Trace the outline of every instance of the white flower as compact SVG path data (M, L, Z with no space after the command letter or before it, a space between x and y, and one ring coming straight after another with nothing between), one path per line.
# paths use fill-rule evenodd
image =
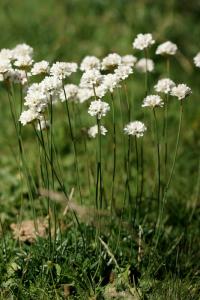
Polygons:
M122 62L120 62L124 65L127 65L133 67L137 61L137 58L135 56L131 55L124 55L126 56L122 56Z
M78 93L77 97L80 103L83 103L89 99L93 96L93 91L92 89L84 88L80 88L78 89Z
M50 70L50 75L57 77L61 80L63 80L67 77L68 77L73 73L77 71L78 67L78 65L77 64L72 62L73 63L63 62L57 62L53 64Z
M16 69L12 69L9 71L4 75L5 79L7 79L11 82L16 83L21 83L23 85L27 84L27 76L25 71L23 70Z
M121 64L121 60L122 60L121 56L115 53L110 53L112 54L108 54L104 59L103 57L102 64L102 70L109 70L115 68L119 65Z
M44 117L40 117L38 121L38 123L36 129L39 131L48 129L50 126L50 122L49 121L44 119Z
M24 43L23 44L19 44L13 49L12 50L14 59L15 58L21 57L25 56L29 56L32 57L33 53L33 48L30 46Z
M141 58L143 59L141 59L137 62L135 66L138 71L143 73L147 72L145 71L152 72L154 69L154 64L153 60L149 59Z
M22 56L17 56L16 58L16 62L15 60L14 65L20 68L24 68L29 67L32 65L33 61L31 56L27 55L20 55Z
M143 136L145 131L147 130L146 126L142 122L138 121L133 121L135 122L131 122L125 126L124 130L125 134L135 136L138 138Z
M64 86L65 94L63 90L61 91L60 96L61 102L63 102L67 100L71 100L73 101L78 100L78 93L79 89L77 85L72 84L68 84Z
M13 69L12 68L10 60L5 58L5 59L0 60L0 74L4 74L9 71Z
M85 71L93 69L100 69L100 61L97 57L93 56L86 56L82 61L80 66L80 70L83 71Z
M21 125L25 125L34 121L39 118L40 114L39 116L39 113L34 110L30 109L26 111L23 111L20 116L19 121L23 124Z
M98 127L99 126L96 125L92 126L92 127L88 129L88 134L90 138L95 138L98 134ZM106 135L107 131L107 130L104 126L100 126L100 131L101 135Z
M94 88L93 92L93 96L99 98L103 98L107 92L107 89L105 85L104 84L100 84L102 85L95 87L97 88Z
M107 113L110 109L110 107L108 103L104 102L99 99L99 100L92 101L89 107L88 112L91 116L97 116L98 119L100 119L107 114Z
M34 83L28 88L27 93L25 97L25 101L24 105L30 107L28 108L37 112L43 112L46 107L48 103L48 99L42 88L41 84L37 83Z
M115 69L115 73L118 79L120 80L124 80L129 77L129 75L133 73L133 71L132 67L128 65L122 65L124 64L120 65L116 68L118 69Z
M192 93L191 89L185 84L178 84L177 86L173 87L171 91L171 95L176 97L180 100L184 99L185 98Z
M45 93L48 95L52 95L58 92L62 86L62 81L58 78L54 76L48 76L44 78L40 84L43 91Z
M0 54L0 60L2 60L6 59L11 60L13 59L13 51L9 49L1 49Z
M198 53L197 54L194 58L194 60L193 58L194 62L195 66L200 68L200 52Z
M152 34L148 33L146 34L138 34L133 43L133 47L134 49L143 50L149 47L155 43L155 41L152 36Z
M80 83L80 87L89 88L91 88L99 86L103 81L103 75L98 71L100 70L92 69L90 70L88 70L82 75Z
M166 42L165 42L161 44L157 47L156 54L165 55L175 55L178 48L177 49L177 45L169 41L168 41Z
M175 83L171 80L167 78L166 78L159 80L155 86L154 85L154 90L155 88L156 92L160 93L169 94L171 90L175 85Z
M117 75L118 74L108 74L106 75L105 75L103 83L103 87L104 86L106 91L110 91L112 94L114 90L118 85L119 83L119 79Z
M150 95L146 97L145 97L143 101L142 107L153 107L151 108L159 107L163 107L164 103L161 97L157 95Z
M36 62L33 66L31 70L31 74L34 75L43 74L47 74L49 71L49 62L48 62L44 60L43 60L39 62Z

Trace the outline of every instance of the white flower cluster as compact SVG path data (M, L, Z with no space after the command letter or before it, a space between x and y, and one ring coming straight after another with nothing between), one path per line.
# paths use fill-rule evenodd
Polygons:
M31 70L31 74L34 75L44 74L48 74L50 69L49 64L50 63L44 60L43 60L39 62L36 62L33 66Z
M55 62L50 69L50 75L54 76L55 77L61 79L59 80L64 80L65 78L70 76L71 74L76 72L78 68L78 65L76 63L72 62L73 63L65 62Z
M143 59L138 60L138 61L135 66L138 71L142 73L151 72L154 70L154 64L153 60L149 59L141 58Z
M133 47L134 49L143 50L149 47L155 43L155 41L152 36L152 34L148 33L146 34L138 34L133 43Z
M154 88L156 91L156 92L160 93L169 94L174 86L175 86L175 83L171 80L167 78L163 78L165 79L160 79L154 87Z
M100 69L101 64L99 59L97 57L93 56L86 56L82 61L80 66L80 70L83 71L85 71L93 69Z
M170 41L166 41L168 42L165 42L161 44L157 47L156 54L161 55L175 55L177 51L177 49L178 49L176 44L175 44Z
M137 61L137 58L135 56L131 55L124 55L126 56L122 56L121 64L123 65L127 65L128 66L133 67Z
M98 134L98 126L96 125L93 126L88 129L88 134L90 138L95 138ZM101 124L100 129L100 134L105 136L107 132L107 129L103 126Z
M75 101L78 100L78 95L79 89L77 85L72 84L68 84L64 86L64 92L63 90L61 91L60 96L61 102L63 102L67 100Z
M103 59L102 62L101 66L102 70L112 70L121 64L122 60L121 56L116 53L111 53Z
M178 84L177 86L173 87L171 91L171 95L176 97L179 99L177 100L182 100L188 96L192 93L191 89L185 84Z
M161 97L157 95L150 95L146 97L145 97L143 101L142 107L149 107L153 108L158 107L163 107L164 103Z
M133 121L135 122L131 122L125 126L124 130L125 134L133 136L136 136L138 138L143 136L145 131L147 130L146 126L142 122L138 121Z
M194 58L193 61L194 59L194 63L196 67L200 68L200 52L198 53L197 54Z
M103 81L103 76L100 72L99 70L95 69L90 69L92 70L88 70L84 73L83 74L80 81L80 87L87 88L91 88L99 86Z
M99 100L92 101L89 107L88 112L91 116L95 116L99 119L100 119L104 116L106 116L106 115L110 109L110 107L108 103L106 102L104 102L99 99Z

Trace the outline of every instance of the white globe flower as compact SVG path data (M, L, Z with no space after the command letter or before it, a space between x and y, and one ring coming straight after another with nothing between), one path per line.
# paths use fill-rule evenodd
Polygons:
M185 84L178 84L177 86L173 87L171 91L171 95L177 97L179 101L180 100L181 100L185 98L191 94L192 92L190 88Z
M82 61L80 66L80 70L83 71L85 71L93 69L100 69L100 61L97 57L93 56L86 56Z
M93 126L88 129L88 134L90 138L95 138L98 134L98 126L96 125ZM104 126L100 126L100 134L105 136L107 132L107 130Z
M143 59L138 60L138 61L135 66L137 71L138 71L142 73L146 73L146 71L151 72L154 70L154 64L153 60L149 59L141 58Z
M157 47L156 54L163 55L175 55L178 49L177 45L171 42L172 41L168 41L166 42L165 42L161 44Z
M159 107L163 107L164 103L161 97L157 95L150 95L146 97L145 97L143 101L142 107L153 107L151 108Z
M133 121L135 122L131 122L124 127L124 130L125 134L133 136L136 136L138 138L143 136L145 131L147 130L146 126L142 122L138 121Z
M149 47L155 43L155 41L152 36L152 34L148 33L146 34L138 34L133 43L133 47L134 49L143 50Z
M113 69L120 65L122 60L121 56L116 53L110 53L112 54L108 54L102 61L102 70L108 70Z
M171 80L167 78L165 78L160 80L159 80L155 86L154 85L154 90L155 88L156 92L161 93L168 94L172 91L171 90L175 85L175 83Z
M91 116L95 116L99 119L100 119L104 116L106 116L106 115L110 109L110 107L108 103L104 102L99 99L99 100L92 101L89 107L88 112Z

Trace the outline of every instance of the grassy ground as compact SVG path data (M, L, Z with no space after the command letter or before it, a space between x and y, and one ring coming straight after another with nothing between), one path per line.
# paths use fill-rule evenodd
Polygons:
M26 160L37 188L32 187L34 201L30 202L29 191L25 179L21 179L19 167L17 140L12 122L6 92L1 84L0 121L0 214L1 218L0 279L0 291L1 299L150 299L200 299L199 272L199 161L200 133L199 112L199 72L193 65L192 58L200 49L199 37L200 33L199 19L200 5L197 1L154 1L104 0L38 1L2 0L0 18L1 33L0 38L1 48L10 48L21 42L29 43L35 50L35 60L46 59L52 62L58 60L75 61L80 62L85 55L105 56L108 52L116 52L122 55L133 53L131 43L138 32L152 32L158 44L169 39L178 44L180 51L173 61L171 69L171 78L177 82L185 82L192 88L193 94L184 104L184 116L177 164L168 197L160 240L156 250L152 244L153 228L156 217L156 202L149 195L148 191L154 183L154 148L150 138L146 138L145 159L145 175L146 189L139 222L143 227L141 263L138 263L138 228L133 230L128 223L129 211L125 209L123 223L121 220L124 189L122 182L124 178L119 166L123 164L123 141L117 138L118 156L118 171L116 177L117 195L116 213L111 217L105 213L101 218L101 242L96 238L99 226L93 209L95 188L87 189L86 182L88 168L84 166L88 158L91 171L95 166L94 141L88 142L88 157L84 155L84 129L93 124L91 118L87 116L87 103L82 118L83 126L79 122L79 112L75 106L76 126L75 131L79 146L79 155L84 204L74 207L79 219L80 225L75 225L73 216L69 214L62 216L66 203L61 198L58 204L53 194L51 204L52 216L56 216L52 223L56 226L46 238L38 238L36 242L19 242L14 239L10 225L24 220L34 220L33 213L42 218L46 217L47 207L45 195L39 195L38 191L42 185L38 177L40 169L38 146L33 130L26 127L23 131L23 137ZM62 163L64 180L69 192L75 185L72 148L64 110L58 105L54 114L60 117L55 120L55 143L60 146L58 156ZM128 80L129 96L134 100L133 119L142 117L140 105L144 95L144 76L137 74ZM111 183L110 174L112 167L112 145L106 137L103 142L103 158L105 188L108 192ZM172 153L175 147L175 134L178 124L178 104L172 104L169 114L169 143ZM161 58L154 57L156 68L150 79L153 86L161 74L166 74L166 67ZM111 250L116 260L109 264ZM106 125L112 131L112 123L108 120ZM56 182L55 189L60 194L60 186ZM147 114L148 126L152 118ZM110 193L105 198L109 202ZM109 204L105 201L104 210ZM122 118L118 113L116 120ZM117 132L121 129L119 121ZM78 81L76 75L72 81ZM75 188L75 200L78 194ZM55 235L55 230L60 233Z

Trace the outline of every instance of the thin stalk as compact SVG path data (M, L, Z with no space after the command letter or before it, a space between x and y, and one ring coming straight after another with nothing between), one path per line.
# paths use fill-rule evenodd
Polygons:
M70 131L70 134L73 146L74 153L75 165L76 172L77 184L79 192L80 199L82 205L82 196L80 184L79 170L78 163L78 156L77 151L76 144L73 132L71 121L69 109L68 102L66 95L66 92L63 84L63 89L65 100L66 109L68 118L68 123Z
M138 205L139 189L139 184L138 180L139 176L139 158L138 149L137 138L138 137L134 136L135 147L136 159L136 172L137 170L136 179L136 199L135 206L134 219L133 224L135 225L136 218L137 214ZM139 214L138 217L139 219Z
M157 175L158 181L157 186L158 184L157 189L157 195L158 203L158 207L160 207L160 195L161 179L161 169L160 156L160 152L159 135L158 124L155 108L153 108L153 113L155 125L156 137L156 141L157 157Z
M116 167L116 130L115 113L115 109L113 93L111 93L112 104L113 120L113 167L112 180L112 184L111 201L111 214L113 210L113 207L115 199L115 183Z
M148 50L146 49L145 48L144 53L146 66L144 67L146 68L145 73L145 97L147 96L149 88L149 84L148 71L148 60L147 62L148 58Z

